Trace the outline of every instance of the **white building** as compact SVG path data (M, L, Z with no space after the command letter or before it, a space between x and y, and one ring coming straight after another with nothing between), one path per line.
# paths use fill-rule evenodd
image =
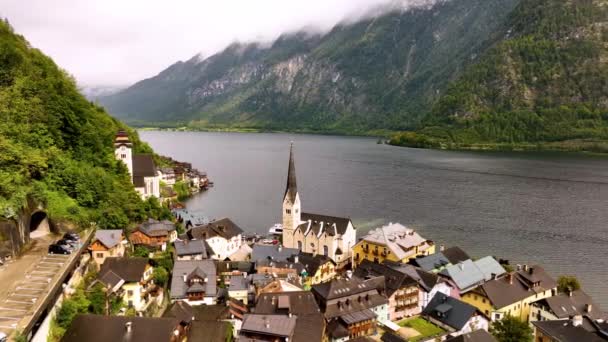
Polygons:
M228 218L217 220L204 225L191 228L187 233L188 238L192 240L193 239L204 240L211 249L211 251L206 251L212 258L218 260L223 260L238 252L242 244L242 236L243 230Z
M154 196L160 199L160 177L157 171L152 154L132 154L132 145L126 132L121 130L117 133L114 144L115 148L115 157L126 165L131 176L132 182L136 190L144 200Z
M338 268L342 268L349 262L351 255L351 250L356 241L356 231L350 219L316 214L302 213L300 197L297 188L295 165L292 145L290 153L287 184L283 202L283 246L289 248L296 248L304 252L315 254L322 254L331 258L336 264Z

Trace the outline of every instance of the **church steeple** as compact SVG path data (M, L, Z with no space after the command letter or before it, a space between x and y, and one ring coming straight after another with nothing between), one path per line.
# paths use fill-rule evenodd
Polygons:
M293 141L290 147L290 151L287 182L284 198L288 200L292 203L294 202L297 194L297 183L296 178L295 165L293 153Z

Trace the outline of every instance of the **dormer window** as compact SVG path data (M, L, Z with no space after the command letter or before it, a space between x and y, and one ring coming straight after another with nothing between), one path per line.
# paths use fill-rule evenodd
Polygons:
M291 214L291 210L290 209L286 209L286 214Z

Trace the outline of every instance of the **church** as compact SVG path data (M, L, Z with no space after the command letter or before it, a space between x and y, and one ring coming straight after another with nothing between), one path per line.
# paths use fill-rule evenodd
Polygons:
M356 244L356 232L351 220L346 218L301 212L301 202L297 187L294 156L292 143L290 150L287 183L282 208L283 233L282 238L284 248L296 248L303 252L328 256L336 263L337 268L342 268L347 265L350 260L352 247Z
M140 194L141 198L145 200L153 196L160 199L160 176L158 175L152 154L133 154L132 149L133 145L130 141L128 135L124 130L120 130L116 135L114 144L115 150L115 155L116 159L121 160L127 167L136 191Z

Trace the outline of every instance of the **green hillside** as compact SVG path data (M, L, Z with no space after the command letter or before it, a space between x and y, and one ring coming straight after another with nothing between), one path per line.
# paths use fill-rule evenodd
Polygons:
M301 33L284 35L269 47L256 44L234 44L218 54L202 60L198 57L175 64L155 77L142 81L116 94L100 98L100 102L114 115L132 124L146 126L187 126L200 129L217 128L362 133L378 130L399 130L415 127L446 88L449 81L456 79L462 72L485 49L488 41L518 0L450 0L405 11L400 8L386 9L383 14L354 23L340 24L324 35Z
M16 34L7 22L0 19L0 217L11 218L27 205L28 199L34 199L47 206L50 217L57 221L66 220L86 227L93 221L105 228L122 228L131 221L142 219L159 208L155 203L143 203L134 190L125 167L113 158L113 138L118 129L126 127L111 117L100 107L89 102L79 94L73 79L57 67L53 61L38 50L31 47L23 37ZM151 152L150 148L137 139L135 132L131 132L137 150Z
M406 133L393 137L392 143L401 145L462 148L500 147L505 148L548 148L577 150L608 151L608 145L604 142L608 137L608 0L524 0L510 15L505 26L497 33L504 37L459 79L450 85L445 95L440 98L424 122L424 128L415 133Z

